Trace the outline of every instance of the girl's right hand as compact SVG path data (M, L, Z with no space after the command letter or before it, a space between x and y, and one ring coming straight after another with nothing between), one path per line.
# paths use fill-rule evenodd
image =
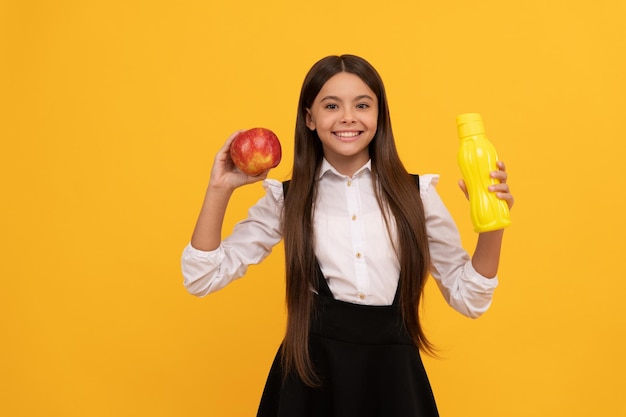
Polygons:
M235 138L245 130L238 130L231 135L222 147L217 153L215 157L210 179L209 186L217 189L221 189L225 191L231 191L243 185L261 181L267 177L269 170L263 172L256 176L250 176L241 172L235 165L230 154L230 147Z

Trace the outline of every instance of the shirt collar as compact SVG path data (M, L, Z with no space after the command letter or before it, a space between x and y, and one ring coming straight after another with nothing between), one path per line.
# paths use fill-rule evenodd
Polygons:
M328 162L326 158L323 158L321 166L319 171L318 180L322 178L327 172L331 172L336 175L340 177L345 177L345 175L341 174ZM361 173L361 172L366 170L371 172L371 159L369 159L361 168L357 170L353 176L354 177Z

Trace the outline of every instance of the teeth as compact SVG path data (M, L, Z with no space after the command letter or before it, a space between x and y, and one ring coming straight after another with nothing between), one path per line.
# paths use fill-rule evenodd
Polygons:
M359 135L359 132L357 131L353 131L355 132L335 132L336 137L337 136L346 138L355 137Z

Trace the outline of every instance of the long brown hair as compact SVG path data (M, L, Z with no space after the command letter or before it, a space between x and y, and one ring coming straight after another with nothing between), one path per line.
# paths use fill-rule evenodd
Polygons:
M313 210L317 189L317 177L323 157L323 149L317 134L306 126L306 116L322 86L333 76L341 72L352 73L361 78L376 95L378 100L378 118L377 131L369 146L376 197L383 212L388 229L391 223L386 215L391 214L395 221L398 245L395 249L400 263L400 306L404 323L417 348L432 353L433 347L425 336L419 320L419 306L430 263L423 206L414 180L401 163L395 144L384 85L377 71L364 59L351 55L324 57L310 69L302 85L297 113L292 177L284 204L282 224L284 239L286 263L286 282L287 328L282 350L283 366L287 374L295 370L304 383L313 387L319 382L309 356L308 346L310 321L314 313L314 293L310 290L317 289L317 265L314 251Z

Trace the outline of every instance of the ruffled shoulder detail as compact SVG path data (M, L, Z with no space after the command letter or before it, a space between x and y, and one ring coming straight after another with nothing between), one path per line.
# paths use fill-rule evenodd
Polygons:
M282 204L284 200L283 189L282 182L274 179L264 179L263 182L263 187L266 191L268 197L273 198L277 203Z
M420 194L423 199L427 195L429 190L437 185L439 181L440 176L437 174L425 174L419 176L420 181Z

